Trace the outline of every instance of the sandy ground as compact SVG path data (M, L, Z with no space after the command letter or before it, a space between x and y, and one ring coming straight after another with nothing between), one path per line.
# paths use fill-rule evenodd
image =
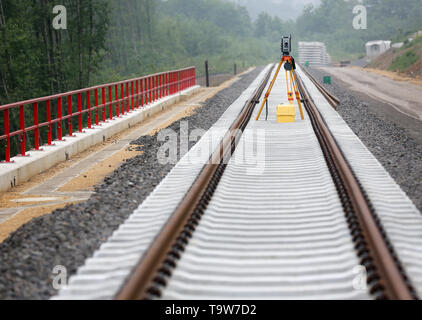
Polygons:
M377 69L371 68L365 68L364 71L375 73L386 77L396 81L400 81L409 82L417 85L422 86L422 78L418 77L412 78L400 73ZM359 68L357 69L361 69L363 68Z
M336 68L324 67L322 70L335 76L340 80L349 85L350 89L361 94L364 94L389 106L411 118L422 121L422 85L418 85L409 81L398 81L398 78L394 79L384 74L366 71L360 68Z
M94 186L102 181L104 177L105 177L119 167L122 162L135 156L143 153L138 151L133 147L129 147L117 152L113 155L95 165L87 171L68 182L57 191L62 192L88 191L92 191Z
M83 195L82 200L86 200L93 191L94 187L117 168L125 161L142 153L134 148L126 145L100 161L89 162L90 167L82 169L69 178L67 172L72 173L72 168L85 161L89 158L94 158L106 149L114 149L116 142L127 139L133 139L134 134L146 130L145 134L153 135L157 132L169 126L180 119L194 114L197 108L201 108L201 103L232 84L239 77L233 77L218 86L211 88L203 88L195 95L152 117L141 123L114 136L102 143L98 144L66 161L58 164L52 168L36 176L27 182L7 192L0 193L0 211L5 210L4 216L0 215L0 243L16 230L33 219L50 213L67 205L79 202L78 195ZM63 183L57 182L59 176L63 174ZM37 201L30 201L33 197ZM49 181L51 181L51 186L49 189ZM7 210L12 210L10 215ZM47 200L52 197L55 200Z
M229 73L224 73L226 74L219 74L213 75L215 74L210 75L209 79L210 81L210 87L217 87L226 81L232 78L234 76L233 75ZM201 76L196 79L198 85L205 87L206 85L206 80L205 76Z

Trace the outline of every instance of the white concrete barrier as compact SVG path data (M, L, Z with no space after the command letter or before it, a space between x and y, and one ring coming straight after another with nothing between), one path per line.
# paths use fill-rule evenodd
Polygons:
M308 62L310 66L323 66L327 65L331 63L331 58L327 52L325 44L321 42L299 42L299 63L304 64Z
M83 133L75 132L73 137L64 136L63 141L54 141L52 146L42 146L42 151L31 151L27 152L28 157L22 157L18 156L13 158L11 163L0 163L0 192L6 191L28 180L38 174L50 168L60 162L64 161L94 145L102 142L116 134L141 122L145 119L157 113L166 109L198 91L201 86L195 86L170 96L165 97L148 105L114 119L93 127L92 129L85 128Z

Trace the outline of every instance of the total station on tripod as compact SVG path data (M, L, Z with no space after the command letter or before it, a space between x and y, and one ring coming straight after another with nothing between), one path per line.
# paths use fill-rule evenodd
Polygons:
M283 36L281 40L281 50L284 56L290 56L291 48L291 42L292 38L291 35L289 36Z
M268 100L281 68L283 65L286 73L286 83L288 100L288 104L281 104L277 106L277 122L295 122L295 116L294 95L295 93L298 106L300 111L301 119L304 120L304 115L302 107L300 93L298 87L296 75L295 71L296 69L295 59L291 56L291 52L292 44L291 46L292 39L291 35L289 36L283 36L281 40L281 46L282 56L272 80L266 93L260 109L257 116L256 120L259 120L264 107L266 107L266 120L268 120Z

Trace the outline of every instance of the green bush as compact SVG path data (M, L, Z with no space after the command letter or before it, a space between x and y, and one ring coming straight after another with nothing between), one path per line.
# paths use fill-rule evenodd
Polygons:
M389 70L392 71L398 71L402 72L411 67L414 63L418 61L420 57L419 56L414 50L410 50L394 59L393 63L390 65Z

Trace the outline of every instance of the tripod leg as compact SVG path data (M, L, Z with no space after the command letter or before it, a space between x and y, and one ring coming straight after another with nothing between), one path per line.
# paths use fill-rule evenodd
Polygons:
M260 117L264 107L267 102L269 96L271 92L278 75L281 68L283 64L283 60L281 60L279 64L275 74L268 89L263 102L261 106L260 110L256 119L258 121Z
M294 88L293 87L293 83L292 74L290 70L288 72L286 69L286 77L287 89L288 99L290 104L293 104L294 100L293 96L293 92Z
M300 111L302 121L303 119L304 121L304 115L299 92L297 82L296 75L294 70L292 70L294 87L296 95L296 99L297 99Z
M268 119L268 110L269 112L268 105L268 99L266 102L266 122Z

